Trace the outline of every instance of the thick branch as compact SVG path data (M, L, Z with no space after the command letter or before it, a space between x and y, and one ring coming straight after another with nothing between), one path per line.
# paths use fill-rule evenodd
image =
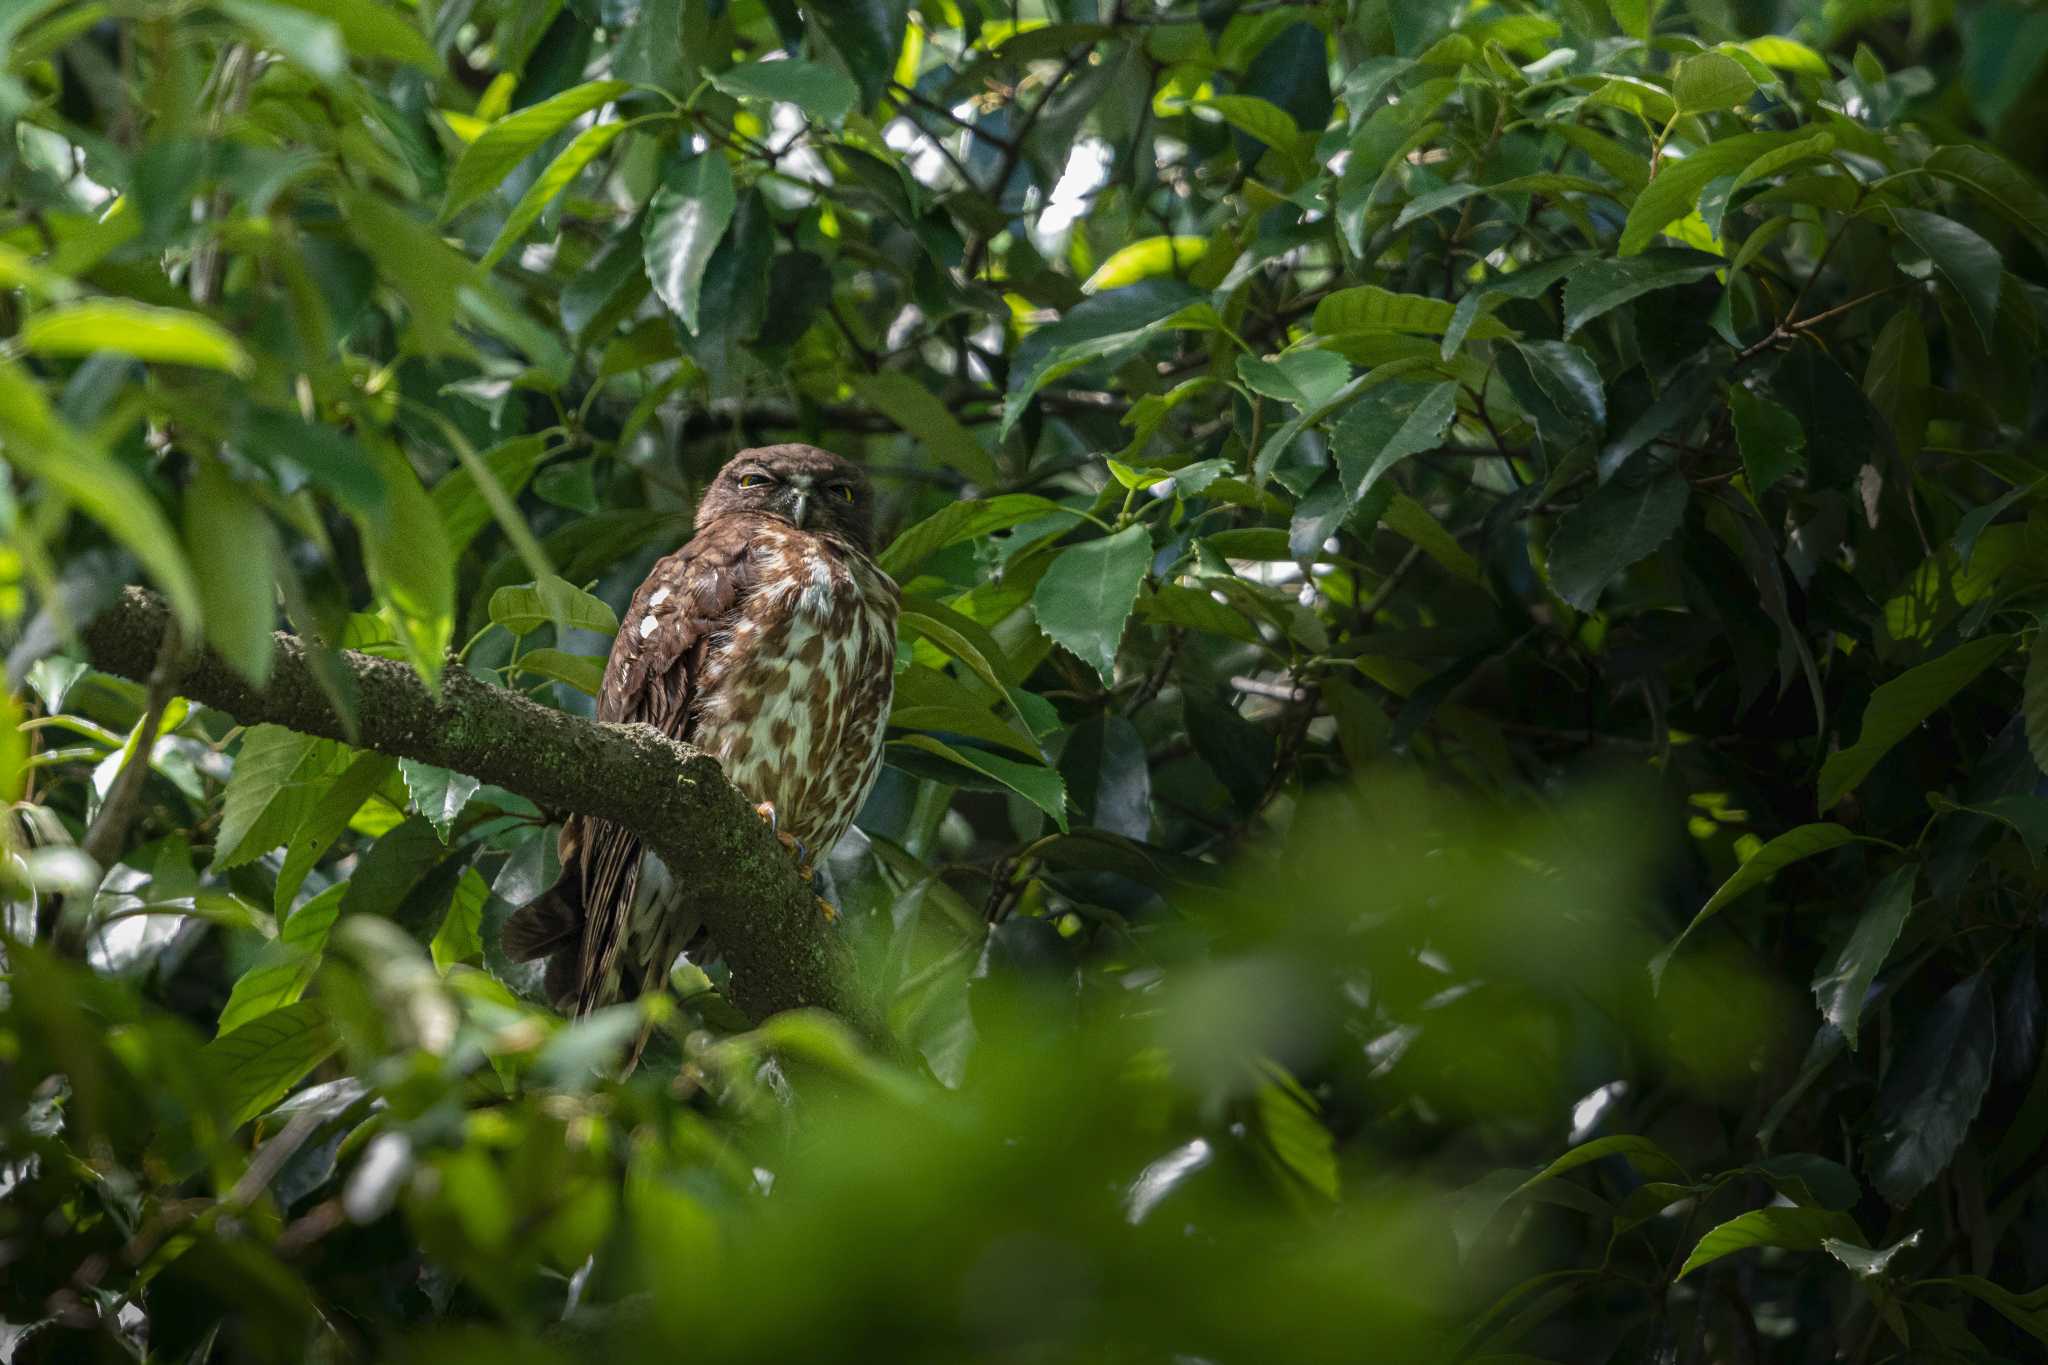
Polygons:
M310 669L302 641L280 632L272 677L256 688L209 651L191 654L173 680L176 692L249 724L268 723L460 772L525 796L548 810L594 815L632 830L660 855L676 883L700 894L703 919L731 968L734 1003L756 1020L779 1010L814 1005L853 1013L844 952L786 853L711 757L643 726L589 722L484 683L457 666L446 671L437 700L408 665L348 651L339 655L356 688L358 733L350 738ZM89 663L105 672L144 681L156 666L170 612L160 597L131 586L83 632Z

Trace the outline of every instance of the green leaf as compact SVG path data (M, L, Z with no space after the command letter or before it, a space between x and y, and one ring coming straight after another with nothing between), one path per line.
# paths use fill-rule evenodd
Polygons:
M700 334L699 300L706 268L736 210L737 202L731 170L721 150L713 149L670 163L648 209L643 238L643 265L656 294L692 335Z
M1522 1179L1520 1171L1502 1171L1468 1188L1453 1221L1453 1231L1463 1256L1479 1244L1494 1216L1508 1203L1573 1170L1607 1158L1622 1157L1649 1179L1660 1182L1688 1182L1684 1169L1654 1140L1639 1135L1619 1134L1588 1141L1571 1149L1537 1172Z
M901 371L886 370L853 376L850 381L857 396L902 428L945 464L981 485L999 483L1000 473L991 455L945 404L915 377Z
M407 349L425 356L441 356L464 349L453 330L458 291L473 274L472 263L399 206L368 192L338 192L336 197L343 210L356 243L375 261L378 272L403 301L411 320L405 343Z
M31 314L22 325L18 340L21 350L45 356L88 356L103 353L126 354L147 362L179 364L245 374L253 367L250 358L233 335L203 315L183 309L158 307L121 299L93 299Z
M1427 388L1411 385L1389 386L1372 399L1353 405L1332 435L1332 449L1348 502L1355 502L1371 490L1380 477L1408 456L1436 447L1455 415L1459 388L1455 381L1446 381Z
M290 7L331 23L338 29L347 52L359 57L373 57L438 71L442 65L438 54L419 28L379 0L264 0L268 5Z
M517 657L515 665L520 672L534 674L560 682L588 695L595 696L600 689L607 660L603 657L575 654L552 648L540 648L524 652Z
M1442 342L1441 355L1448 362L1469 336L1483 335L1476 330L1483 324L1482 310L1506 299L1529 299L1539 297L1560 279L1587 263L1587 258L1573 255L1529 266L1472 288L1456 304Z
M1735 193L1750 184L1800 161L1825 156L1834 149L1835 139L1833 133L1822 131L1764 153L1748 164L1732 181L1726 193L1726 199L1732 199Z
M1827 1021L1840 1029L1852 1050L1856 1047L1860 1020L1868 989L1896 941L1911 910L1919 865L1909 864L1890 873L1871 894L1856 927L1843 946L1832 968L1814 981L1813 988L1820 1010Z
M318 1002L302 1000L254 1018L202 1047L200 1058L222 1088L231 1125L236 1128L272 1107L339 1045Z
M490 888L476 868L466 868L457 882L444 917L430 942L430 952L435 965L444 972L456 964L478 961L483 955L482 924L484 908L490 897Z
M889 77L895 72L904 40L908 17L907 0L845 0L806 11L806 18L820 30L844 62L859 87L862 110L872 109L881 97Z
M493 594L489 606L489 619L521 638L544 625L586 630L609 636L616 634L619 625L615 614L605 602L552 574L531 584L502 587Z
M1070 308L1058 321L1042 326L1025 338L1014 350L998 439L1006 438L1032 397L1048 382L1086 364L1120 364L1150 337L1172 326L1183 314L1206 308L1208 296L1180 280L1161 277L1093 295Z
M1311 322L1315 333L1325 336L1351 332L1389 331L1419 333L1445 333L1451 329L1457 310L1449 301L1416 294L1397 293L1371 284L1342 289L1324 298L1317 306ZM1464 331L1479 340L1510 335L1508 329L1498 322L1482 318L1468 324Z
M1136 615L1152 624L1178 626L1256 645L1261 639L1254 623L1233 607L1218 601L1207 592L1175 584L1162 584L1152 592L1142 595L1136 604Z
M1059 510L1057 503L1033 494L1004 494L994 498L955 501L900 534L877 558L882 568L900 581L906 580L933 554L952 545L1009 528Z
M247 863L285 842L322 800L332 779L340 775L349 763L348 750L341 743L305 736L276 725L259 725L243 733L223 799L221 824L215 840L213 871L223 871Z
M1617 249L1621 257L1639 254L1666 225L1694 211L1702 188L1718 177L1738 173L1761 156L1802 139L1794 133L1747 133L1724 139L1679 157L1667 156L1654 179L1641 191L1630 210Z
M1257 394L1287 402L1304 411L1326 404L1351 377L1351 367L1342 357L1330 351L1298 350L1269 359L1240 354L1235 365L1240 379Z
M207 643L237 672L260 689L269 677L275 653L274 629L276 625L275 568L282 558L275 531L263 507L215 459L202 458L184 498L186 541L204 612Z
M527 189L508 215L480 263L485 270L492 266L520 241L551 202L571 186L577 178L618 136L634 126L635 121L616 121L587 127L562 151Z
M1980 970L1952 987L1934 1006L1920 1013L1903 1033L1872 1110L1879 1126L1866 1146L1866 1162L1873 1186L1893 1206L1905 1207L1950 1165L1976 1116L1991 1082L1996 1026L1989 975Z
M1743 1173L1761 1176L1778 1192L1800 1204L1844 1211L1851 1209L1861 1197L1861 1186L1852 1173L1838 1162L1810 1153L1788 1152L1763 1158L1742 1169Z
M978 749L951 746L929 735L916 734L889 741L888 748L893 758L900 760L907 750L929 755L990 780L1000 787L1016 792L1051 817L1062 832L1067 829L1064 784L1056 770L1041 764L1024 763Z
M1575 344L1552 341L1516 342L1496 350L1501 373L1524 410L1537 425L1545 440L1569 446L1582 436L1600 432L1606 424L1605 388L1599 370L1587 353Z
M798 106L810 119L836 126L854 111L861 91L844 72L825 64L798 59L746 62L707 76L714 86L734 98L787 102Z
M1803 467L1805 436L1795 415L1783 406L1754 394L1738 384L1730 391L1730 406L1736 438L1752 498L1759 499L1781 479Z
M1380 518L1386 528L1408 539L1448 572L1474 586L1484 586L1485 580L1477 562L1442 525L1429 510L1404 493L1397 492Z
M581 84L492 122L465 150L451 172L440 218L444 222L499 185L513 168L577 118L617 98L631 88L626 82L606 80Z
M286 854L274 888L274 909L279 916L285 914L311 869L339 837L360 808L396 770L397 760L384 755L366 752L356 754L346 770L328 784L315 803L288 836Z
M1231 126L1273 149L1299 173L1302 167L1299 148L1303 135L1292 116L1266 99L1252 95L1224 95L1190 102L1189 108L1210 109Z
M214 7L251 30L265 45L308 73L325 81L335 81L348 71L348 51L339 25L304 10L266 0L213 0Z
M1645 293L1694 281L1728 264L1721 258L1687 249L1658 248L1634 257L1590 260L1566 276L1564 330L1567 337L1593 319Z
M437 682L454 628L454 561L435 509L408 460L391 448L380 444L371 450L388 497L384 516L358 519L370 581L381 605L395 615L400 639L418 674L432 686Z
M1827 1209L1774 1207L1747 1212L1716 1227L1700 1239L1679 1272L1679 1279L1705 1265L1732 1253L1758 1247L1774 1247L1802 1251L1818 1251L1829 1238L1860 1244L1863 1239L1859 1226L1846 1214Z
M1678 102L1678 111L1683 114L1706 114L1718 109L1733 109L1756 93L1756 83L1742 64L1723 52L1699 52L1680 62L1671 77L1671 97Z
M2003 276L2002 260L1996 248L1973 230L1948 217L1921 210L1893 207L1888 210L1900 230L1933 262L1934 267L1963 300L1987 346L1994 336Z
M2022 710L2028 747L2038 767L2048 772L2048 645L2037 631L2029 640L2028 660L2023 683Z
M1979 1299L2038 1340L2048 1344L2048 1285L2025 1294L2015 1294L1988 1280L1974 1275L1924 1279L1918 1283L1922 1286L1955 1287Z
M1604 588L1628 568L1657 550L1682 523L1691 488L1676 470L1646 459L1626 465L1608 483L1599 486L1560 519L1548 548L1551 589L1578 610L1592 610Z
M363 516L382 516L385 501L384 488L369 457L351 436L326 426L307 422L296 414L251 407L239 412L234 448L253 460L273 468L284 467L303 474L352 513Z
M338 915L347 883L336 883L302 905L283 921L278 937L263 946L247 970L236 981L218 1022L217 1035L223 1035L298 1000L315 975L330 931Z
M1312 1189L1332 1200L1340 1198L1340 1178L1333 1135L1317 1116L1313 1099L1296 1084L1288 1086L1268 1084L1260 1086L1255 1096L1261 1132L1275 1157Z
M974 696L969 692L967 705L905 705L899 701L892 706L888 724L894 728L931 732L942 738L947 735L967 738L1008 749L1033 760L1042 760L1044 756L1033 742L990 711L986 705L973 704ZM928 673L933 671L916 664L919 670Z
M1196 235L1165 235L1139 239L1116 250L1080 285L1085 295L1123 287L1158 276L1183 277L1205 257L1210 239Z
M1052 640L1095 669L1106 685L1113 684L1116 653L1136 597L1154 555L1149 530L1140 524L1105 537L1061 549L1034 592L1032 606L1040 626Z
M1842 799L1890 750L2009 649L2017 638L2009 634L1972 640L1931 661L1907 671L1876 688L1865 711L1856 744L1830 755L1823 764L1818 787L1818 808L1825 812Z
M1663 971L1676 951L1700 925L1747 892L1765 884L1787 866L1853 842L1871 842L1832 822L1802 825L1772 839L1747 859L1711 896L1673 943L1654 958L1651 965L1653 983L1660 982Z
M1783 70L1789 70L1804 75L1831 77L1833 73L1824 57L1806 44L1780 35L1768 34L1743 42L1742 49L1768 65Z
M943 654L963 662L988 688L993 697L1008 696L1011 690L1008 663L999 646L978 623L936 600L906 596L899 611L899 628L906 636L923 638Z
M410 808L429 820L444 845L449 841L455 823L462 810L481 785L478 779L410 759L402 759L399 764L410 796Z
M466 463L445 475L429 493L452 555L459 557L493 516L492 507L479 482L475 470ZM547 437L536 435L515 438L482 453L479 459L508 498L516 497L551 450Z
M1967 188L2016 225L2043 241L2048 241L2048 196L2026 172L1988 149L1960 145L1935 148L1923 162L1923 169Z
M1916 310L1901 308L1887 321L1872 345L1863 383L1863 392L1887 423L1902 455L1910 462L1918 456L1924 444L1930 412L1931 361L1925 331Z

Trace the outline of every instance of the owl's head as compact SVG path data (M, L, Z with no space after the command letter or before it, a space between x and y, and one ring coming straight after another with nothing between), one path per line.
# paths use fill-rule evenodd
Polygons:
M775 517L814 534L835 536L864 553L872 552L872 490L862 468L828 451L798 442L741 450L720 471L698 506L695 523L700 529L718 518L738 512L753 512Z

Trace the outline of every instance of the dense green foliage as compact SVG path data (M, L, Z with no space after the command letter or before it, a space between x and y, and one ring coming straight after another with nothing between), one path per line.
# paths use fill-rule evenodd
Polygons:
M6 1002L0 1012L0 1360L1054 1360L2020 1361L2048 1343L2048 1098L2037 921L2048 835L2047 499L2042 498L2048 201L2037 181L2048 14L2001 0L1500 0L1500 4L901 0L27 0L1 5L0 147L0 621L9 642ZM261 679L272 629L480 676L586 713L613 615L732 450L803 438L866 461L883 489L884 562L906 589L889 771L833 867L864 989L884 999L893 1044L813 1013L750 1024L690 967L645 1066L615 1077L635 1006L565 1026L495 948L496 925L553 874L547 812L465 777L235 719L83 668L72 631L125 582L150 583L223 658Z

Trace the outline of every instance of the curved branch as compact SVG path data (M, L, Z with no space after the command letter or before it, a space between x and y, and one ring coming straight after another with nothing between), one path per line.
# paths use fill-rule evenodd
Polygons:
M525 796L547 810L592 815L628 828L659 854L677 884L699 889L703 920L731 968L733 1003L755 1020L781 1010L812 1005L835 1009L873 1031L848 987L847 955L788 856L712 757L643 726L593 722L540 705L452 666L444 674L438 699L408 665L349 651L337 654L357 693L357 733L350 735L317 682L300 638L280 631L271 680L257 688L208 651L190 653L170 681L176 692L249 724L267 723L450 769ZM155 670L171 613L161 597L130 586L82 632L88 661L102 671L141 681Z

